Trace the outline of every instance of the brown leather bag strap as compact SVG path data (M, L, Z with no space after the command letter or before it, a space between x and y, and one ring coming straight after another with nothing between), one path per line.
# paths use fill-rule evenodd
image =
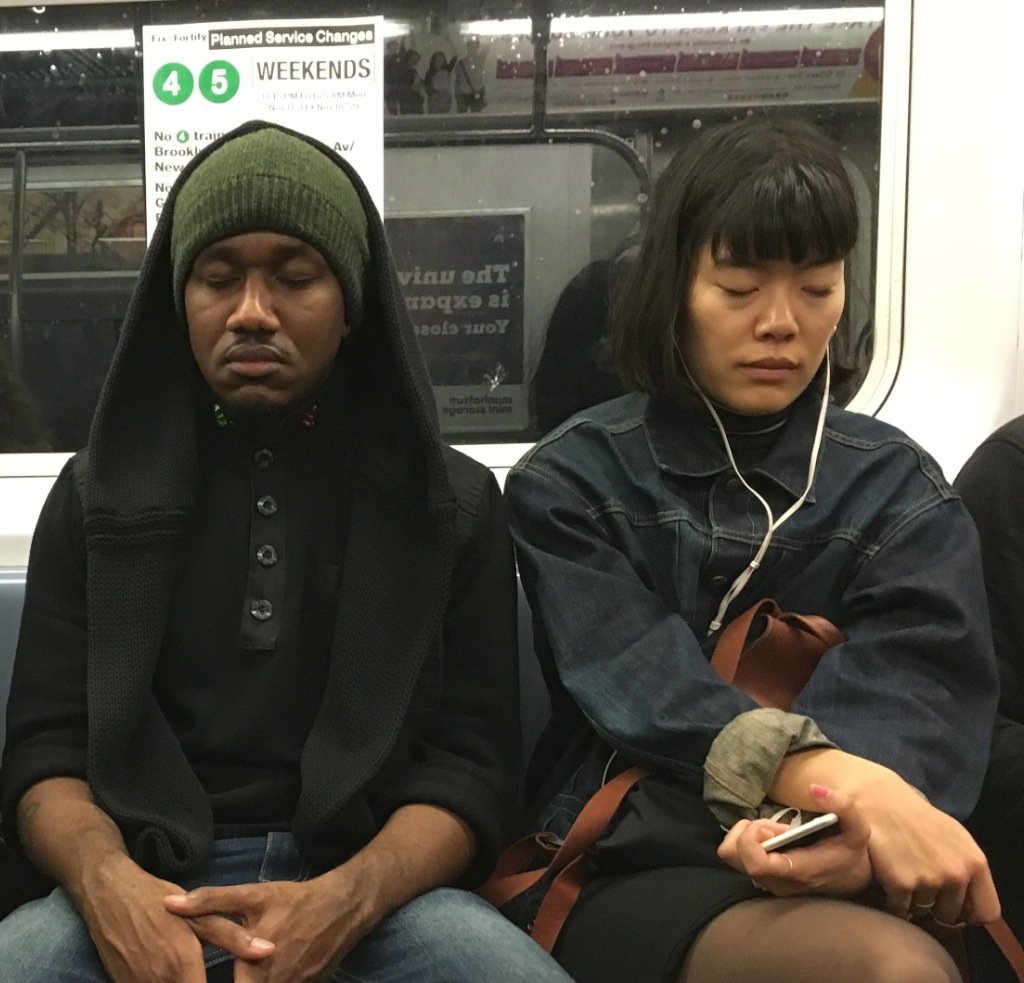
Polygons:
M844 634L830 621L822 616L814 615L804 615L788 612L776 614L780 620L813 636L820 640L826 650L840 644L846 640Z
M725 680L764 707L788 710L811 677L824 653L845 640L843 633L823 617L781 612L775 600L763 599L736 617L719 633L709 665Z
M550 870L557 872L591 848L606 832L609 823L625 797L638 782L649 775L650 771L642 766L634 765L615 776L599 789L587 802L572 825L561 847L550 864Z
M772 616L780 613L777 605L772 599L764 599L749 608L724 626L716 642L711 660L711 665L722 679L731 684L734 678L755 618L762 615Z
M794 629L799 630L819 640L824 651L845 641L845 635L826 618L816 615L805 615L789 612L782 612L773 599L762 599L724 626L714 648L711 665L726 682L733 682L756 618L763 616L773 618ZM758 639L754 639L751 646L756 648Z
M556 850L544 834L535 834L521 839L502 852L491 876L476 892L497 908L548 876L555 875L534 921L531 933L550 952L585 880L587 855L590 849L604 834L613 816L630 790L651 772L643 766L632 766L612 778L587 801L560 846ZM548 853L548 861L537 866L537 859Z
M539 908L530 932L532 938L550 953L579 894L586 877L586 863L589 850L604 834L613 816L630 790L642 779L651 773L646 767L635 765L619 773L594 794L577 817L558 852L546 870L557 873Z
M1000 918L998 920L985 926L988 932L1002 953L1013 969L1019 983L1024 983L1024 949L1004 919Z
M532 834L513 843L501 853L494 869L486 882L477 888L476 893L498 908L534 885L544 876L557 849L543 834Z
M587 854L581 854L568 864L553 880L541 903L530 929L530 937L546 951L551 953L569 915L578 898L587 877Z

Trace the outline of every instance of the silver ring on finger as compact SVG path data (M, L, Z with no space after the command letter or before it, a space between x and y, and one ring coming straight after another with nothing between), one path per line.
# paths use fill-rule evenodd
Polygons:
M930 917L935 906L935 899L927 903L911 901L908 917L912 920Z

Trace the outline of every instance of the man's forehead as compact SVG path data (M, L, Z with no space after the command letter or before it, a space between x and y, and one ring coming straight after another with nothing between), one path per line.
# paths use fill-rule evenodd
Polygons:
M323 260L322 254L313 246L303 240L293 236L269 231L253 231L224 238L208 245L197 256L195 263L218 261L243 261L249 259L258 259L265 262L283 262L296 257L309 257Z

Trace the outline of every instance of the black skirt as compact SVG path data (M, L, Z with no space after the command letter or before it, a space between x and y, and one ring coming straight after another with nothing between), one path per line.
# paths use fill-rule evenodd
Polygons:
M596 877L586 884L565 925L553 953L577 983L676 983L685 957L700 931L716 916L741 901L764 896L745 875L725 867L670 867L633 873Z

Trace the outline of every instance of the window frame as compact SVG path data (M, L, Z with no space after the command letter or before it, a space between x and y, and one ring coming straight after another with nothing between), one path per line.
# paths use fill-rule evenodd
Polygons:
M905 260L913 0L884 0L885 60L881 98L876 256L873 310L873 356L863 383L850 402L848 408L873 415L880 410L895 385L903 349L904 292L903 274ZM50 486L71 453L0 454L0 483L5 507L0 513L0 566L17 566L27 563L28 547L39 511ZM385 149L407 146L434 146L487 142L526 142L538 139L590 141L620 152L644 182L647 172L636 150L620 137L595 127L562 126L558 118L548 127L542 105L536 105L529 130L502 128L493 124L467 128L442 127L429 133L419 123L414 127L398 126L385 134ZM456 443L452 445L493 470L501 483L507 472L534 444L530 442ZM0 151L38 148L46 142L32 131L0 131ZM95 143L135 144L141 157L140 139L127 139L123 127L97 128L89 140Z

